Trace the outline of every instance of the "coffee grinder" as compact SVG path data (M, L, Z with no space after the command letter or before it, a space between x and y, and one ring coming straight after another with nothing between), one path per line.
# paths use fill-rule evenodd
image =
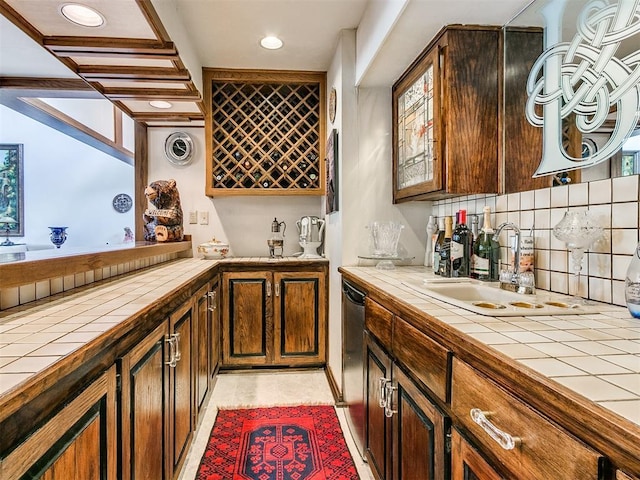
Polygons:
M283 254L284 233L286 229L286 225L284 221L278 222L274 216L274 220L271 225L271 237L267 241L269 248L269 252L270 258L282 258Z

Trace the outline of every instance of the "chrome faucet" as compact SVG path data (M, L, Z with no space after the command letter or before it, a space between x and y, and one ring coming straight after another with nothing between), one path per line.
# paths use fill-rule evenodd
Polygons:
M493 240L498 241L500 233L506 228L514 230L515 234L513 244L510 246L513 252L514 262L513 272L507 272L507 278L504 277L502 271L500 274L500 288L502 289L525 294L535 294L534 280L532 274L521 275L520 270L520 242L521 232L518 226L511 222L504 222L498 226L493 236Z

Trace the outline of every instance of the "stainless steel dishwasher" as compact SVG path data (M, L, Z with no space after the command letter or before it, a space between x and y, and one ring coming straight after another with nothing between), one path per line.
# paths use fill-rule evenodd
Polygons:
M365 411L364 388L364 328L365 310L364 305L366 294L360 291L343 279L342 286L342 390L346 411L346 419L354 441L362 458L364 459Z

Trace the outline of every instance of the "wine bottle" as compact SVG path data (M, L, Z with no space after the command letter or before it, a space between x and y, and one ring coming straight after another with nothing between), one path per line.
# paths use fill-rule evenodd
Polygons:
M451 242L451 261L452 265L451 270L453 277L468 277L470 274L470 262L472 253L471 249L472 245L472 234L466 224L466 210L462 208L459 212L459 221L452 233Z
M498 265L499 245L497 241L493 240L494 231L491 225L490 211L490 207L486 206L483 208L484 222L482 230L474 244L472 265L473 265L472 277L481 280L494 281L498 280L499 270Z
M440 250L439 274L444 277L451 277L452 273L451 267L452 267L450 254L451 252L452 235L453 227L453 218L450 216L446 216L445 219L444 238Z
M444 243L445 227L445 221L444 217L438 217L438 230L436 238L434 242L433 251L433 273L440 275L440 250Z
M636 318L640 318L640 242L637 246L627 271L625 281L625 296L626 304L631 315Z

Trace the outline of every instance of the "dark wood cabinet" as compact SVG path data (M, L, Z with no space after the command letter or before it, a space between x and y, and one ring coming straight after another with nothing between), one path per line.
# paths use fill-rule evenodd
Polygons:
M222 367L262 366L294 366L324 364L326 352L326 273L322 271L248 271L248 272L223 272L222 345Z
M121 389L121 479L153 478L155 479L169 480L171 476L166 474L168 454L167 441L169 426L168 414L169 410L169 368L166 364L169 359L169 326L166 320L126 355L120 359Z
M554 185L554 175L533 177L541 161L543 154L543 128L531 124L526 117L526 106L528 98L527 85L529 74L534 64L544 49L543 40L543 29L536 27L511 27L504 28L503 34L505 75L503 80L504 102L503 129L504 142L501 163L501 192L506 194L550 187ZM563 145L569 155L580 159L582 136L575 125L574 118L570 116L563 121ZM580 169L569 172L565 172L572 184L580 182Z
M472 445L465 440L455 428L451 432L451 480L501 480L503 479Z
M272 348L268 345L272 344L273 324L273 317L271 299L273 287L270 272L226 272L222 274L224 289L223 297L222 322L223 335L222 366L254 366L267 365L272 362Z
M209 375L210 383L213 387L215 376L219 369L221 353L221 336L220 313L220 287L217 275L212 282L208 293L209 301L208 307L210 312L209 317L210 324L209 331L209 338L210 342L208 351L209 355Z
M195 310L193 330L194 334L193 344L194 356L194 381L197 413L199 414L205 405L205 401L212 388L219 363L219 355L220 329L218 321L218 282L214 281L203 286L195 295Z
M0 461L0 479L21 479L66 480L74 478L90 480L117 480L116 381L116 368L112 367L66 403L63 408Z
M396 82L392 88L393 136L393 203L411 200L436 199L454 195L485 193L498 193L499 131L499 85L501 60L499 56L500 48L500 27L451 25L444 28Z
M321 272L274 272L274 365L294 365L315 364L325 361L326 315L325 274Z
M365 373L365 399L366 403L365 420L365 454L372 472L377 479L391 478L391 426L385 415L383 403L386 394L385 387L385 379L391 379L392 362L389 356L370 335L367 331L365 337Z
M169 320L170 336L174 341L175 354L174 355L175 361L169 360L170 373L169 380L170 404L169 423L169 455L171 460L170 471L173 479L178 474L181 466L186 457L195 425L195 419L194 384L192 380L193 365L192 350L193 302L188 302L171 315Z
M195 363L192 349L195 302L188 301L157 327L154 331L119 360L122 383L121 405L122 471L121 479L148 478L170 480L177 477L190 445L196 420L195 391L193 378L197 377L193 367Z
M449 420L434 404L429 398L373 338L367 333L365 337L365 365L366 431L365 450L371 469L377 479L406 479L443 480L448 478L449 462L446 446L446 432L448 428Z

